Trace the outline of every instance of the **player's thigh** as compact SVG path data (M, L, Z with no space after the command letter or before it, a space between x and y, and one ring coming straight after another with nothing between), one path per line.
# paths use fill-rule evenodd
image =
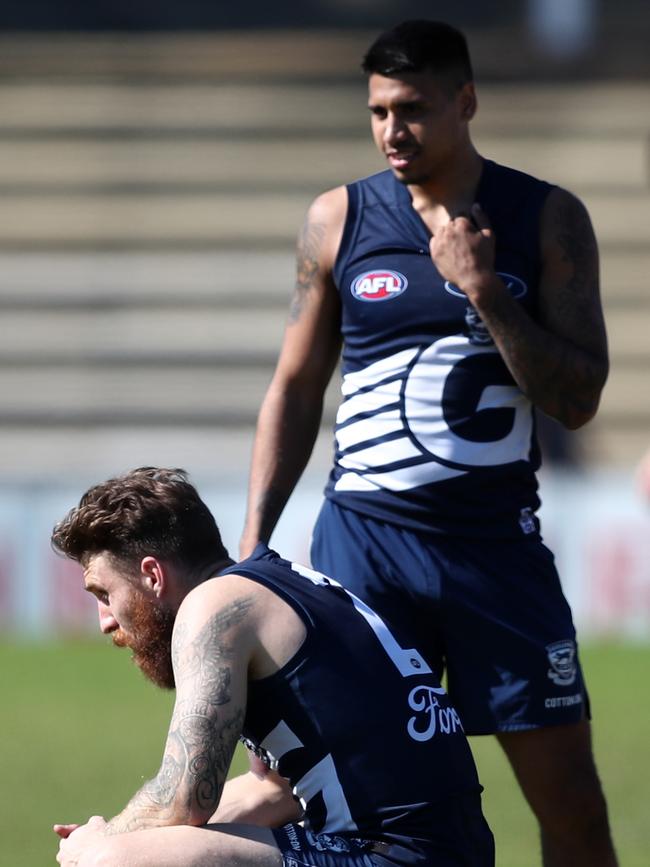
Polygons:
M497 737L509 760L525 795L540 820L555 820L559 817L570 815L572 810L589 809L600 802L601 791L592 751L591 728L588 719L571 725L563 725L518 732L500 732Z
M498 731L519 731L573 724L589 716L588 698L581 670L571 612L563 593L552 555L539 540L511 541L497 543L457 540L447 540L444 547L449 559L443 587L444 609L443 627L446 647L449 692L468 734L486 734Z
M426 548L416 534L386 523L372 519L326 500L323 505L313 533L311 553L312 563L316 569L334 578L369 605L393 627L404 629L431 658L437 658L441 653L437 636L437 623L439 576Z
M283 860L271 830L249 826L228 825L228 831L221 830L226 826L215 825L202 827L178 826L132 832L108 839L105 854L98 864L113 865L118 864L122 867L282 867Z

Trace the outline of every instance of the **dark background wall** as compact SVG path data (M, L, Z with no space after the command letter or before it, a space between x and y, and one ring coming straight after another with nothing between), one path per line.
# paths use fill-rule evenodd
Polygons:
M275 0L250 0L238 3L200 0L66 0L7 0L0 4L0 32L86 32L141 33L146 32L343 29L376 32L406 18L441 18L469 32L471 49L494 54L482 66L496 78L519 78L522 73L529 79L574 78L650 78L650 4L643 0L501 0L498 4L475 0L451 3L440 0ZM509 64L509 58L520 55L525 63ZM575 32L576 16L583 21Z
M0 27L15 29L86 29L153 30L242 28L381 27L392 20L416 17L441 17L461 25L482 26L514 21L524 15L526 4L517 0L502 0L497 4L488 4L479 0L466 0L461 5L433 0L315 0L278 0L272 3L260 0L236 3L202 0L138 0L134 2L127 0L64 0L20 0L20 2L5 2L0 10Z

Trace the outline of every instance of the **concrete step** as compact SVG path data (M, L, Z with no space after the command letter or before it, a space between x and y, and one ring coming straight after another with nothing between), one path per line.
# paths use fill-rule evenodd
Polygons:
M357 74L355 64L350 81L327 84L310 81L306 71L298 69L292 79L279 83L267 77L250 83L238 82L235 75L223 75L213 81L164 84L164 74L141 81L131 79L60 81L51 78L35 79L6 76L0 79L0 136L23 135L30 132L42 136L68 135L72 132L82 135L152 133L224 136L265 129L267 136L292 134L364 136L369 128L366 80ZM595 136L617 140L646 135L648 127L647 115L638 107L650 103L650 82L585 82L553 85L517 84L478 84L479 111L473 123L476 136L558 139L565 135Z
M35 194L23 196L7 195L0 202L0 249L72 248L76 249L201 248L238 249L292 247L311 198L309 194L273 193L262 196L258 194L196 194L150 196L130 193L96 196L77 194L44 196Z
M650 430L650 402L648 398L649 390L648 363L636 365L613 364L611 368L609 378L604 390L598 415L599 422L603 426L612 424L624 426L629 425L645 425L646 433Z
M222 308L230 306L264 308L274 304L288 306L294 281L295 269L293 252L263 252L252 250L242 252L132 252L108 253L95 250L91 252L34 252L26 253L0 252L0 306L6 308L80 308L178 305L180 301L185 306L214 304Z
M197 426L254 424L265 392L272 374L272 365L241 367L193 363L180 368L158 358L158 363L147 366L130 362L66 366L55 364L25 367L14 365L0 370L0 403L3 408L0 426L41 425L45 428L58 425L128 425L167 424ZM337 384L333 382L326 401L325 422L332 423L335 414Z
M119 362L150 364L162 360L166 367L175 364L180 367L192 362L237 366L262 362L274 365L282 338L287 311L283 304L258 312L253 309L222 308L216 303L184 308L180 297L176 306L162 309L142 307L136 310L128 308L104 309L92 312L63 309L42 312L31 310L5 311L0 319L0 363L22 365L52 363L84 364Z
M143 189L154 195L174 188L175 192L245 190L267 191L327 189L387 167L365 131L362 136L311 139L287 134L284 140L252 141L247 137L209 140L189 135L171 139L138 135L127 138L86 140L68 136L50 141L28 137L0 140L0 188L6 193L88 192L94 195ZM646 137L640 134L623 139L594 139L588 135L507 137L487 133L476 137L480 151L501 162L578 191L637 190L647 185L650 155Z
M601 280L603 299L608 306L617 305L626 305L636 307L637 303L643 306L648 297L647 286L650 273L650 245L638 245L633 249L618 249L614 246L601 250Z
M302 80L302 74L293 80L279 84L272 81L238 83L233 76L225 76L217 81L194 84L165 84L154 78L144 84L128 80L122 83L87 81L55 83L50 80L5 80L0 82L0 101L4 108L0 120L0 134L4 136L32 134L54 137L72 133L88 137L104 134L124 135L136 132L173 135L184 134L222 136L265 130L268 135L293 135L307 130L313 135L363 134L368 130L367 90L363 79L352 85L325 85Z
M149 364L162 360L167 367L175 363L180 367L193 363L235 366L264 363L274 365L282 339L288 306L284 301L263 306L222 306L218 299L201 304L184 305L180 296L173 305L156 306L155 301L137 306L100 306L95 309L6 309L0 318L0 363L21 365L56 364L142 363ZM606 309L612 364L640 365L650 369L650 342L648 334L650 319L650 298L641 306Z
M247 479L254 431L252 426L195 426L165 425L134 426L76 425L70 423L66 425L37 427L33 425L0 428L0 478L5 488L13 482L20 485L31 484L37 487L53 483L60 485L80 477L85 481L77 486L79 491L98 481L139 466L181 467L188 470L198 485L203 478L222 484L234 475L244 484ZM318 438L306 475L314 476L317 488L324 487L332 455L332 438L329 430L323 430Z
M151 196L140 193L105 194L100 197L76 194L28 195L5 195L0 202L0 249L76 248L111 249L165 248L186 249L211 247L220 249L291 248L314 192L310 193L223 193L163 194ZM646 246L650 221L650 190L640 190L614 195L596 192L583 196L590 211L599 242L603 248L621 246L626 249Z
M293 250L282 251L210 252L206 251L174 252L162 250L151 253L141 251L123 252L82 251L32 252L0 252L0 306L6 310L11 307L72 307L85 308L150 305L154 306L177 305L181 298L183 305L253 306L288 305L295 274ZM602 257L602 293L607 308L645 309L648 297L647 282L650 271L650 247L639 246L633 250L606 249Z

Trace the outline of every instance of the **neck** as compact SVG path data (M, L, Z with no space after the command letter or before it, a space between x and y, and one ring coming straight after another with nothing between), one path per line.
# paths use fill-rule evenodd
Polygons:
M226 568L234 564L234 562L227 554L223 557L208 561L203 565L195 570L191 573L185 573L184 580L179 582L179 589L181 593L181 598L200 584L216 576Z
M462 211L468 210L474 202L483 167L483 159L471 144L460 159L456 158L452 163L436 172L435 176L421 183L408 186L415 210L421 213L433 209L442 208L452 217Z

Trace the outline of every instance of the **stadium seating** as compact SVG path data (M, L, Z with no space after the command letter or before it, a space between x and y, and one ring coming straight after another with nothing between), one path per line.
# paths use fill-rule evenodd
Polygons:
M258 407L273 368L292 286L294 240L310 198L325 188L383 167L368 137L364 82L356 72L367 34L314 35L22 37L0 39L0 354L0 477L44 479L120 460L125 468L146 453L151 463L166 459L170 444L184 438L196 464L214 468L246 460ZM612 371L599 416L582 435L587 460L626 466L636 461L647 445L650 417L647 390L650 320L648 227L650 223L649 152L648 83L491 80L487 73L474 130L477 144L485 155L564 184L584 198L592 214L602 250L603 290L611 342ZM324 425L331 424L336 400L336 382L328 394Z

